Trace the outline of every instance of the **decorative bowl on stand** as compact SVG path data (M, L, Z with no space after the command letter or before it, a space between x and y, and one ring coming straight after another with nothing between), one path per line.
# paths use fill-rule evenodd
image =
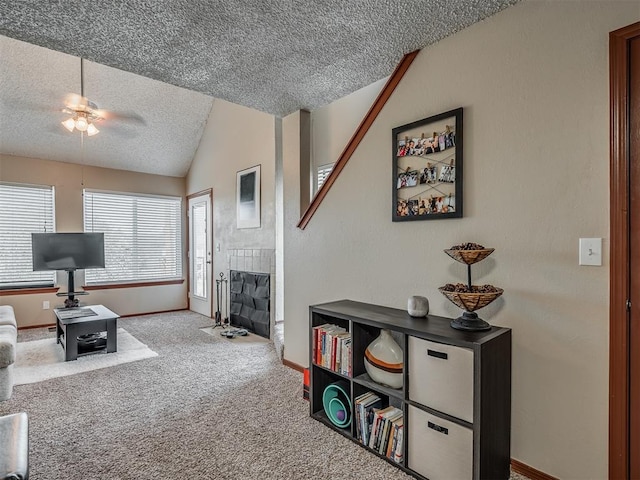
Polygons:
M459 262L467 265L467 272L468 280L467 284L447 285L438 289L449 300L464 311L463 315L451 321L451 327L456 329L470 331L482 331L491 329L491 324L479 318L475 311L488 305L502 295L503 289L491 285L477 286L471 284L471 265L488 257L495 250L491 248L473 248L467 249L463 247L444 250L450 257ZM476 244L462 244L465 246L469 245L482 247Z
M444 287L440 287L439 291L449 299L454 304L464 310L463 315L451 321L451 326L456 329L471 331L482 331L491 329L491 325L487 322L478 317L475 311L488 305L496 299L503 293L503 289L495 287L496 292L457 292L444 290ZM472 289L477 287L472 285Z
M476 263L482 260L490 255L494 250L493 248L486 248L484 249L472 250L468 250L450 249L444 250L450 257L461 263L469 265Z
M453 303L462 309L469 312L473 312L488 305L503 294L503 289L497 288L495 292L457 292L444 290L444 287L440 287L439 291L449 299ZM478 287L472 286L472 289Z

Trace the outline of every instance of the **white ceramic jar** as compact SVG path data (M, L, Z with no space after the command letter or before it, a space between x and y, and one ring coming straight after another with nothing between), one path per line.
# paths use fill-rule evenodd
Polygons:
M382 329L379 336L366 348L364 361L366 371L373 381L392 388L401 388L403 383L403 353L401 348L391 335L390 330Z

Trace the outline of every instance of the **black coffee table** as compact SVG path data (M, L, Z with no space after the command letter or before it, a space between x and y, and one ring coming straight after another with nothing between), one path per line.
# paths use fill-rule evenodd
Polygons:
M76 360L79 356L101 352L111 353L117 351L117 320L119 316L102 305L91 305L86 307L68 308L57 308L53 310L56 316L56 333L57 343L61 343L65 353L65 361ZM106 345L99 345L95 348L79 348L78 337L95 334L106 331Z

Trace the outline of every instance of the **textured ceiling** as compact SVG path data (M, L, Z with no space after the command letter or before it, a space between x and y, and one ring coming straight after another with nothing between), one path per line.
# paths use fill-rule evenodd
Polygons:
M28 0L0 0L0 35L90 60L86 70L86 95L102 108L132 110L145 119L146 125L128 126L140 144L153 139L143 139L145 129L154 128L154 120L171 122L149 105L155 102L160 110L171 111L188 99L187 92L154 83L145 86L145 79L125 76L124 71L280 116L302 109L312 110L389 75L405 53L427 46L518 1L514 0L327 0L303 1L281 0L262 1L236 0L154 0L109 2L76 0L58 1ZM2 96L20 95L20 84L42 90L34 102L40 105L78 87L79 60L71 58L45 72L36 59L15 59L6 67L4 58L13 56L13 44L4 39L2 45L2 70L1 87L8 83L16 90ZM121 154L121 161L135 165L142 160ZM183 150L180 155L192 156L198 141ZM190 113L201 124L206 118L199 109ZM112 90L103 100L98 97L107 82ZM201 96L191 99L203 107L212 105ZM186 171L182 163L172 174L181 175ZM201 128L189 126L190 134L201 133ZM158 129L152 136L163 137L166 133ZM142 156L149 150L140 146ZM99 63L122 71L107 69ZM18 70L29 63L28 69Z
M0 36L0 153L111 168L181 177L186 175L198 145L213 102L212 97L92 62L84 61L84 94L102 109L122 116L96 123L100 133L91 137L85 137L82 149L80 132L69 133L60 123L70 116L61 111L67 94L80 92L80 59L72 56Z

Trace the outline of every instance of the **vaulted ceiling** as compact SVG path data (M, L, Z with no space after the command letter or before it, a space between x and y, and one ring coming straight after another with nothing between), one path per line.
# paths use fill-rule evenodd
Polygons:
M389 75L405 53L422 48L512 5L519 0L370 0L354 1L332 0L299 1L285 0L258 1L240 0L169 0L108 2L73 0L62 2L0 0L0 103L0 153L73 162L176 176L186 175L215 97L282 117L299 109L313 110ZM79 149L80 135L68 133L59 123L66 117L60 111L66 93L80 93L80 57L87 59L84 70L85 95L101 107L121 115L104 124L99 135L84 139L84 150Z

